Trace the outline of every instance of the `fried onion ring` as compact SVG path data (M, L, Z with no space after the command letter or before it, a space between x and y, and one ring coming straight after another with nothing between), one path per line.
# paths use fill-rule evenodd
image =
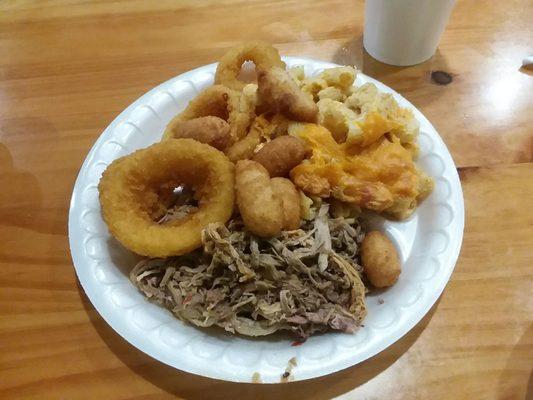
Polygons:
M151 257L167 257L188 253L201 245L201 232L212 222L226 223L232 214L234 205L234 166L223 153L210 146L191 139L169 139L114 161L104 172L99 184L100 200L103 218L113 236L127 248L138 254ZM181 185L193 188L198 204L198 211L182 219L159 224L154 221L154 211L160 208L168 192Z
M254 115L255 104L249 104L253 101L248 99L251 95L250 93L242 94L238 92L221 85L214 85L200 92L197 97L190 101L186 109L171 120L164 131L163 140L173 138L178 138L180 130L179 126L185 121L208 116L214 116L222 119L228 122L230 126L230 144L245 136Z
M281 59L277 49L267 43L259 42L250 42L230 49L221 59L217 67L215 78L215 84L221 84L238 91L242 90L246 84L238 79L238 75L244 62L253 61L257 68L266 69L276 66L276 67L285 68L285 64Z

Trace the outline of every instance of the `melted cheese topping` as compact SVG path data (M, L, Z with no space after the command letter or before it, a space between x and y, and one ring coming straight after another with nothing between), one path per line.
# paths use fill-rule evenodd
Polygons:
M410 215L416 206L418 200L431 190L432 181L420 173L414 163L411 152L402 146L398 137L385 133L391 130L391 123L376 113L372 113L360 124L363 134L359 140L338 144L326 128L313 124L298 124L291 129L290 133L303 139L312 151L311 158L302 162L291 171L291 177L295 184L308 194L323 197L332 197L372 210L388 213L397 218L403 219Z

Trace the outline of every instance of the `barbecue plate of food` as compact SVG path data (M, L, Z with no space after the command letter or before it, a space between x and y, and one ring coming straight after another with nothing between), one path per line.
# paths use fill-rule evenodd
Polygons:
M462 193L456 169L445 144L428 120L409 102L389 88L359 72L357 68L301 58L281 57L273 46L253 42L231 49L218 62L182 74L149 91L121 113L100 136L83 164L73 192L69 218L69 237L74 265L83 288L98 312L124 339L151 356L178 369L209 377L239 382L276 383L317 377L354 365L382 351L410 330L429 310L443 290L453 270L460 249L464 220ZM249 68L252 61L256 79L242 80L241 68Z

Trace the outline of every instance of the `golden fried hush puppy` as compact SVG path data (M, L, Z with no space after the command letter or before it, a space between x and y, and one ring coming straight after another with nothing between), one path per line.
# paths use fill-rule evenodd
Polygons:
M239 160L236 165L235 177L236 187L236 197L237 205L246 228L251 232L262 237L273 237L280 233L284 224L284 218L282 202L272 185L268 171L260 164L254 161L248 160Z
M364 272L371 284L377 288L381 288L391 286L397 281L401 271L400 259L396 249L391 241L382 233L378 231L370 231L365 237L361 245L361 259Z
M276 193L282 202L283 214L283 230L294 230L299 228L301 218L300 195L293 183L288 179L280 177L271 178L271 183Z
M297 121L308 122L315 122L318 112L318 108L311 97L302 92L297 83L285 69L277 67L273 67L269 69L258 69L257 77L258 81L258 91L261 101L269 107L273 111L280 112L289 118Z
M303 143L299 138L287 135L278 137L264 145L252 159L265 167L269 173L271 177L288 176L290 170L302 162L305 157L305 148Z
M228 144L230 140L230 126L227 122L220 118L215 116L206 116L188 120L180 121L175 124L173 128L173 138L189 138L212 146L222 151Z

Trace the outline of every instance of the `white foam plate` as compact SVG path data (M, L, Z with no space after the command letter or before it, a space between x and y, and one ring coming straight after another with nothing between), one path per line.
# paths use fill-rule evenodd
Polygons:
M401 255L403 270L398 283L389 290L367 297L368 315L363 326L356 334L330 333L312 337L300 346L291 346L291 340L279 338L250 339L227 334L221 330L200 330L179 321L163 308L146 300L128 280L128 273L138 259L118 244L110 235L101 217L97 186L102 172L114 159L159 141L165 126L172 117L185 108L188 102L213 81L216 64L210 64L180 75L154 88L125 109L104 131L90 151L82 166L73 191L69 216L69 239L73 261L79 280L95 308L113 329L134 346L156 359L181 370L208 377L237 382L251 382L253 373L258 372L263 383L277 383L291 358L295 356L297 363L291 374L293 380L303 380L328 374L364 361L396 342L420 321L439 297L450 277L458 256L462 240L464 220L464 207L461 186L453 159L439 135L429 121L411 104L396 92L377 81L360 73L355 85L372 82L382 91L392 93L401 106L412 108L421 125L419 141L421 149L419 165L436 180L436 188L407 222L375 221L395 242ZM307 59L286 57L287 66L305 65L306 75L313 75L336 64Z

